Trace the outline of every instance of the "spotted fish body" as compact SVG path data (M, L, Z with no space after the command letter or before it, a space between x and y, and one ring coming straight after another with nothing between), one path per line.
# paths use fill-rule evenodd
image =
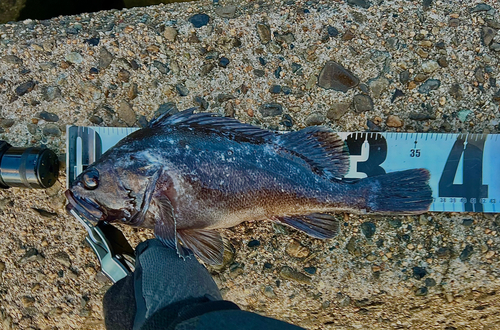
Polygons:
M208 113L195 113L190 109L171 116L164 115L146 127L131 134L105 153L101 158L78 177L66 193L70 207L74 207L86 217L99 221L119 221L135 226L153 228L157 237L170 247L176 248L180 255L186 255L191 251L208 263L218 263L222 260L223 246L220 235L214 229L231 227L245 221L270 220L285 224L318 238L324 239L336 236L338 224L334 217L325 213L340 211L359 213L415 214L427 211L432 200L428 171L421 169L396 172L352 182L341 180L348 170L348 152L339 136L325 128L311 127L297 132L279 134Z

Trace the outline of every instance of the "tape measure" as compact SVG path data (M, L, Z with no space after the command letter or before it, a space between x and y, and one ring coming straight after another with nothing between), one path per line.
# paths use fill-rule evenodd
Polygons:
M430 184L434 200L429 211L444 212L500 212L500 134L457 134L435 133L375 133L367 132L360 133L340 132L340 136L347 144L350 154L350 169L345 178L359 179L391 172L416 168L427 168L431 174ZM139 128L91 127L67 126L67 182L68 186L84 169L120 140Z

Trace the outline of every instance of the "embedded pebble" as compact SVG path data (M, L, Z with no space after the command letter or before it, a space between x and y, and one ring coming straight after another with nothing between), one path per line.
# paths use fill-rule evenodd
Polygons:
M436 280L430 277L429 277L425 279L425 286L428 287L432 287L436 286L437 283Z
M257 33L262 44L268 44L271 40L271 32L270 28L267 24L261 23L257 23L256 25Z
M232 99L236 99L234 98L236 97L230 94L218 94L216 99L218 103L223 103Z
M447 68L449 64L446 56L442 56L438 59L437 63L438 63L440 67Z
M22 265L23 264L32 262L37 261L42 262L44 259L44 257L40 255L37 249L35 248L29 248L26 252L21 258L18 262L18 263Z
M30 307L34 305L35 301L35 299L33 297L29 296L23 296L21 299L21 301L24 307Z
M371 2L368 0L347 0L347 3L351 6L356 7L360 7L366 9L367 9L371 6Z
M474 249L473 248L471 245L467 245L462 251L459 257L462 262L468 260L471 256L473 252Z
M500 52L500 43L496 42L492 42L490 46L490 48L491 50L496 52Z
M189 18L189 22L196 28L200 28L208 24L210 19L210 17L206 14L202 13L200 14L196 14Z
M339 33L338 29L332 26L327 26L327 32L330 37L336 37L340 34Z
M390 115L387 117L386 124L389 127L397 127L395 128L401 127L403 126L403 122L398 116L394 115Z
M189 94L189 90L185 85L181 84L177 84L175 87L177 91L180 96L187 96Z
M0 126L3 128L9 128L13 126L16 122L16 120L9 118L0 118Z
M112 61L113 61L114 57L105 47L101 47L99 51L99 68L104 69L108 68Z
M426 269L422 267L416 267L418 266L414 267L413 266L412 272L413 270L413 277L418 280L419 280L426 276L428 273Z
M418 89L418 91L423 94L427 94L431 92L429 91L435 90L439 88L441 84L440 80L436 79L427 79Z
M333 103L327 113L327 118L333 121L341 119L343 115L349 111L350 105L349 103Z
M287 33L281 34L276 31L273 34L274 38L276 41L288 44L292 44L295 40L295 38L293 34L289 32L290 33Z
M280 120L280 125L282 125L288 128L292 127L294 124L293 118L289 115L288 114L284 114L281 121Z
M467 109L462 109L457 113L457 117L461 122L465 122L466 121L468 116L472 113L472 111Z
M405 85L406 84L410 81L410 74L408 70L403 70L405 71L400 72L399 77L401 84Z
M74 64L78 64L82 63L83 59L82 55L80 53L76 52L71 52L65 56L66 61L67 61Z
M374 106L373 100L372 99L369 95L363 94L358 94L354 96L353 101L353 106L356 112L359 113L373 110Z
M295 270L290 267L286 266L284 266L280 269L279 273L280 277L284 279L294 281L303 284L310 284L312 279L308 276Z
M60 252L56 252L52 257L53 258L64 266L68 268L72 267L71 266L71 260L69 256L66 252L62 251L58 251Z
M375 223L371 222L363 222L360 227L362 232L365 237L369 239L373 237L376 231L376 227Z
M57 114L48 112L47 111L43 111L39 113L39 118L43 119L49 122L55 122L59 121L59 117Z
M299 241L295 240L294 240L288 244L285 251L289 255L296 258L303 258L307 257L310 253L310 249L302 245Z
M391 98L391 103L393 103L397 98L405 96L405 93L401 90L397 88L396 88Z
M225 68L229 65L230 62L228 58L224 57L221 57L218 62L219 66Z
M490 46L497 32L496 30L490 27L484 26L481 31L481 35L482 41L485 46Z
M175 28L171 27L166 27L163 33L164 36L168 41L173 42L175 41L178 34L177 30Z
M120 71L118 73L118 79L124 82L129 82L130 76L130 72L124 69L120 69Z
M484 3L479 3L481 4L478 4L473 8L471 10L472 13L486 11L488 11L492 9L492 7Z
M15 55L6 55L2 57L2 60L6 62L6 63L18 65L22 65L23 64L23 60Z
M118 109L117 110L118 116L129 126L133 126L137 120L136 115L132 107L127 101L123 100L122 100Z
M99 37L95 37L93 38L86 39L85 38L84 43L86 43L92 46L98 46L99 42L100 42L100 38Z
M256 239L249 241L247 244L248 247L252 248L260 246L261 244L259 240L254 240Z
M56 124L48 123L50 124L46 124L43 128L43 134L47 136L51 136L58 137L61 135L61 131L59 127L60 126L54 125Z
M310 126L321 125L324 123L325 119L324 115L320 112L314 112L312 113L306 117L305 122L306 126Z
M234 5L225 5L227 6L223 6L215 8L215 13L219 16L223 18L232 18L236 17L236 10L238 8Z
M263 117L269 117L281 115L283 112L283 108L281 104L275 103L267 103L269 104L264 104L259 107L259 111Z
M325 63L325 64L319 75L318 80L318 86L327 89L332 89L338 91L346 92L350 89L355 87L359 84L359 80L353 73L334 61L329 61Z
M428 293L428 288L426 287L420 287L422 288L418 288L415 292L415 295L418 296L426 296Z
M269 91L271 92L269 93L275 94L279 94L281 91L281 86L279 85L274 85L272 86L271 86Z
M266 297L271 298L276 298L277 296L274 291L274 289L270 286L265 286L264 289L263 293Z
M61 91L59 87L57 86L43 86L41 89L42 96L43 100L50 102L56 99L57 98L61 97Z
M317 268L315 267L306 267L305 266L304 271L309 274L314 275L316 274Z
M463 99L462 98L462 92L460 84L456 83L450 86L449 94L457 100Z
M161 62L157 60L155 60L153 61L153 65L160 73L165 74L166 74L170 71L167 65L167 64Z
M381 97L382 93L386 91L389 86L390 82L387 78L381 76L376 79L371 80L368 84L372 93L373 98L377 98Z
M15 92L18 96L22 96L32 91L35 86L35 84L33 81L29 81L24 83L23 83L17 87L16 86Z
M424 73L428 74L432 73L438 69L439 69L440 66L436 61L430 60L422 63L422 69Z

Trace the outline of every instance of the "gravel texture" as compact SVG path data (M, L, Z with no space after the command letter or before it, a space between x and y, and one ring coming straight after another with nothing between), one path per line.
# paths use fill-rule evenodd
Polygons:
M0 25L0 138L16 146L48 146L65 158L65 125L138 126L169 109L183 109L194 106L235 117L244 122L280 130L295 130L318 123L340 131L378 131L499 133L500 73L500 5L495 1L478 2L430 1L221 1L219 5L206 1L154 6ZM310 329L500 329L500 215L487 214L430 213L419 216L404 217L337 215L344 225L338 238L322 242L292 230L266 222L250 223L222 231L233 247L226 252L224 265L210 269L225 297L245 309L286 320ZM55 186L44 191L0 190L0 325L5 329L103 329L101 299L110 284L99 272L98 262L84 240L85 230L64 212L64 174ZM133 245L151 236L149 231L122 228Z

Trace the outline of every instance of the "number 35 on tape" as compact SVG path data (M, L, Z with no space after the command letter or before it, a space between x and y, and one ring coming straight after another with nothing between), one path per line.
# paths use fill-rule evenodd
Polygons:
M430 184L433 192L434 201L430 208L431 211L458 212L500 212L500 134L463 134L416 133L339 133L348 146L350 154L350 170L345 178L363 178L376 175L413 168L427 168L431 174Z

